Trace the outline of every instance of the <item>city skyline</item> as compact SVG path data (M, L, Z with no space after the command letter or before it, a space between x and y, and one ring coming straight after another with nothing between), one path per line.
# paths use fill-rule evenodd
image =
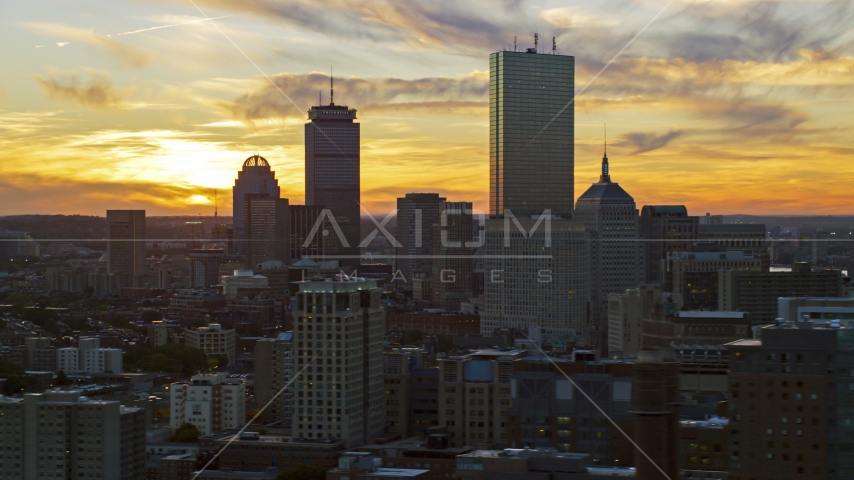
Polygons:
M71 8L58 3L42 11L26 5L10 5L9 28L0 35L10 46L3 60L18 67L0 76L0 129L8 158L23 158L38 150L39 162L4 162L0 168L0 215L32 213L101 214L106 207L144 209L153 215L213 213L213 189L218 189L221 212L230 210L229 189L240 161L256 151L267 158L281 180L282 194L295 204L304 203L303 128L309 106L328 101L328 64L336 65L339 102L358 109L362 130L362 196L367 210L381 214L393 209L396 198L413 191L436 191L454 201L473 201L475 208L488 212L488 54L500 50L533 47L533 33L540 33L540 51L550 51L553 36L559 53L576 56L577 92L667 3L634 2L619 17L611 7L522 2L484 12L474 0L443 11L415 5L387 6L373 16L353 2L339 1L331 13L303 4L301 20L285 14L274 1L240 6L221 1L198 4L300 108L295 108L190 4L167 2L129 7L93 1ZM854 172L854 164L838 160L852 152L846 133L851 97L850 11L844 5L815 2L711 3L679 1L668 7L576 101L575 191L583 191L597 176L601 151L601 124L608 122L613 163L619 166L621 182L641 205L679 203L696 212L763 214L845 214L848 201L844 184L832 180ZM691 32L700 23L704 32Z

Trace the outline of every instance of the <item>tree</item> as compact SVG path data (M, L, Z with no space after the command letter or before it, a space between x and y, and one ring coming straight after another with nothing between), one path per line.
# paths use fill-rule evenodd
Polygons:
M34 380L31 376L26 376L23 368L18 365L4 361L0 361L0 378L5 379L2 386L2 391L4 395L14 395L31 389L34 385Z
M311 465L301 464L284 470L277 475L276 480L325 480L327 468Z
M171 442L182 443L197 443L201 432L193 425L189 423L184 423L176 430L174 435L170 440Z
M25 294L20 293L16 293L7 296L4 300L4 303L13 305L16 307L21 307L30 305L34 304L32 298Z
M68 378L66 374L63 370L60 370L57 374L56 383L60 386L66 386L71 384L71 382Z

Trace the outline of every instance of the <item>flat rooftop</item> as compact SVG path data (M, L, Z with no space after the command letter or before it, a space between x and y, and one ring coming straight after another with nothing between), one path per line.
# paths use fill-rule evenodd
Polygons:
M677 314L678 318L717 319L744 319L748 312L732 311L708 311L692 310L690 311L679 311Z

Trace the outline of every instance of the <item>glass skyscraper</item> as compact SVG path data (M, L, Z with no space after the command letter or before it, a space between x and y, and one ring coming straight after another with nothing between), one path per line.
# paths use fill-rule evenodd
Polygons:
M360 234L360 124L355 122L357 110L344 106L331 104L326 106L314 106L308 111L310 122L305 125L305 155L306 205L322 205L330 210L348 243L349 247L343 245L332 232L326 238L325 252L330 259L340 258L346 264L358 264Z
M507 208L517 217L542 214L544 210L551 209L551 214L569 218L573 210L574 198L574 103L574 76L575 60L573 56L505 51L490 54L490 214L494 217L501 216Z

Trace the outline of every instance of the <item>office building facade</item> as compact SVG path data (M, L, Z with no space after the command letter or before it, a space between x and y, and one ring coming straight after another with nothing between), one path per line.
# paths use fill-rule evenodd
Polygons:
M272 261L278 261L288 263L290 258L290 227L288 199L273 197L267 194L247 194L245 198L244 235L244 248L247 268L255 268L263 262Z
M209 359L220 358L228 358L229 362L235 361L236 357L235 329L223 329L220 324L212 323L205 327L191 328L185 329L184 338L185 345L204 351L206 355Z
M480 220L476 225L473 210L473 204L469 202L444 202L439 224L433 227L433 241L432 304L449 312L459 312L461 303L469 301L482 293L482 278L475 275L475 262L474 255L480 244ZM476 237L474 229L478 229Z
M759 324L773 322L777 315L778 299L782 297L841 297L843 281L841 270L827 269L813 272L809 263L796 263L790 272L727 271L720 274L718 291L719 299L718 310L740 310L750 312L752 323Z
M380 303L380 291L373 280L341 275L327 281L301 281L296 296L296 308L293 314L293 328L295 349L294 366L297 378L294 384L295 400L293 426L294 435L300 438L314 439L343 440L348 448L371 442L382 434L384 425L382 344L384 328L384 310Z
M484 298L481 310L481 333L490 337L497 328L516 328L541 327L544 333L561 337L565 340L582 339L588 326L588 308L591 297L589 292L591 234L583 222L542 217L535 219L512 219L506 218L486 220L485 239L481 263L484 277Z
M235 253L244 253L244 251L245 205L246 194L266 194L273 198L278 198L282 195L274 172L266 159L257 154L246 158L233 187L233 212L232 237Z
M539 54L535 49L528 49L528 53L505 51L491 53L490 60L490 213L492 217L503 216L507 209L518 217L543 214L548 209L550 214L570 218L574 202L574 104L575 58L571 56Z
M336 256L347 264L359 264L360 222L361 209L360 202L360 124L355 122L357 110L331 102L325 106L313 106L308 112L309 122L305 124L305 183L306 205L318 206L323 205L330 211L346 242L337 239L337 229L329 232L333 240L325 247L332 260Z
M319 262L324 258L326 238L322 233L329 230L330 226L328 220L323 217L322 212L325 207L321 205L290 205L290 261L289 265L303 258L309 258ZM314 229L318 221L321 221L316 231ZM313 230L315 234L311 235Z
M749 271L760 273L761 269L761 260L753 257L745 256L742 252L734 251L728 252L714 251L710 252L677 252L673 254L664 262L663 273L664 278L663 289L681 296L685 307L691 309L718 309L719 284L721 276L728 272L742 272Z
M607 302L609 294L621 292L639 285L642 281L642 246L639 240L639 223L638 212L633 198L615 182L611 181L608 158L606 154L602 160L600 180L579 197L574 218L584 223L593 236L591 245L592 261L590 267L591 318L586 337L588 342L607 352L608 340Z
M224 249L192 249L189 256L190 260L190 288L210 288L220 283L219 266L226 261L226 254Z
M756 478L841 479L854 478L854 431L850 413L854 407L854 393L848 372L854 367L854 332L846 322L791 322L761 328L758 340L739 340L727 345L729 352L729 435L730 479L737 480Z
M434 225L439 224L446 199L435 193L407 193L405 196L397 199L397 224L396 239L401 246L395 248L395 269L400 272L403 281L411 283L415 273L426 274L428 279L432 274L433 261L432 257Z
M675 252L690 252L698 237L699 218L695 216L689 216L686 207L681 205L668 205L666 206L644 206L641 210L640 221L643 250L644 277L642 282L660 284L664 281L662 274L662 262Z

